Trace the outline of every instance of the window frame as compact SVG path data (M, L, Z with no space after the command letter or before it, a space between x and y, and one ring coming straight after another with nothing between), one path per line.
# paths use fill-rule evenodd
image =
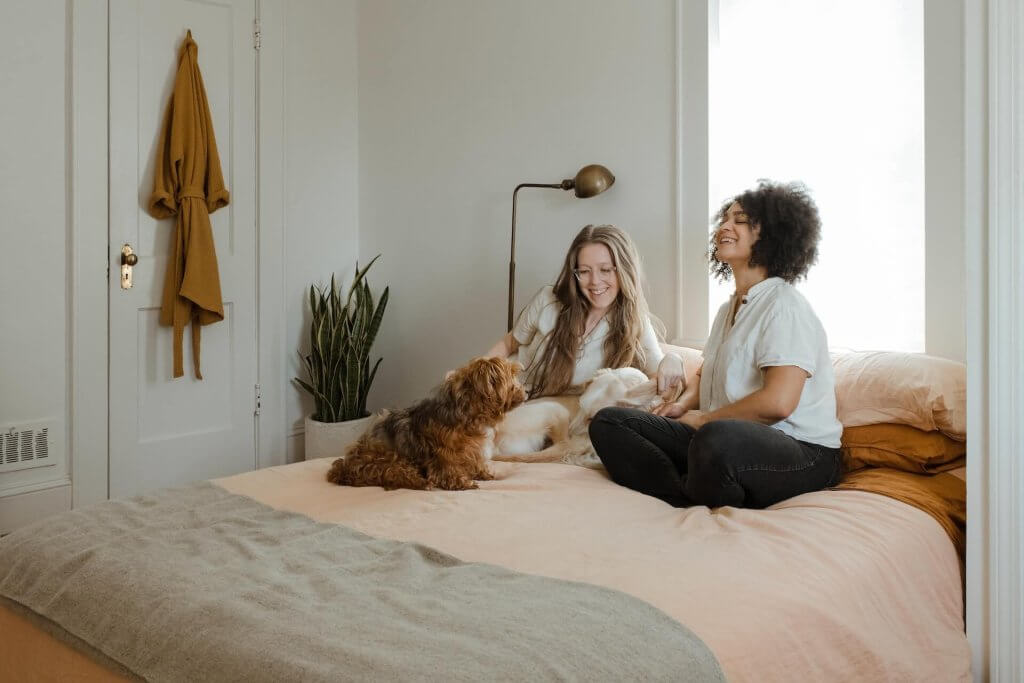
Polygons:
M925 1L923 5L924 97L925 324L925 353L961 361L966 358L966 287L963 216L964 204L964 131L963 6L959 0ZM676 8L676 243L676 304L673 343L702 349L710 322L708 310L709 280L706 258L709 218L709 36L717 30L718 0L675 0Z

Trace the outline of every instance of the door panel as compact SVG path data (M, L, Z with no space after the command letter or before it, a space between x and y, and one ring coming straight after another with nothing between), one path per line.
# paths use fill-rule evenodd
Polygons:
M149 489L245 471L255 466L254 388L256 381L255 56L252 42L255 0L110 0L110 362L109 367L110 497L132 495ZM230 204L211 215L224 301L225 320L202 328L202 380L194 379L189 328L184 335L184 378L172 379L172 330L158 324L164 274L175 224L173 219L155 220L146 212L162 120L173 85L180 47L189 28L197 44L199 65L205 84L225 180L232 197ZM120 249L127 242L138 255L132 290L119 288Z

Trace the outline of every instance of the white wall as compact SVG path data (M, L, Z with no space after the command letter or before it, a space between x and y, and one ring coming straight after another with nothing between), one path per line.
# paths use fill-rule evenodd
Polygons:
M675 13L671 0L640 3L526 0L519 2L467 0L377 0L359 3L360 254L364 258L383 253L370 286L391 285L391 299L375 352L385 357L370 401L373 408L421 397L449 369L486 350L505 333L507 276L512 190L520 182L552 183L571 176L585 163L602 163L618 177L610 191L586 201L557 190L527 189L520 192L517 247L518 309L541 285L553 281L572 236L587 222L613 222L630 231L643 255L653 295L650 304L671 332L675 327L675 154Z
M14 523L16 498L35 511L40 494L59 507L69 507L67 445L69 417L69 272L71 267L69 205L69 120L70 85L66 58L69 48L69 10L63 1L11 0L0 3L0 90L3 94L0 116L0 280L0 431L13 423L55 419L58 432L51 442L52 466L0 474L0 530ZM54 494L37 493L53 486L64 487Z
M350 282L358 252L358 163L356 1L309 0L287 3L284 30L284 199L285 271L285 351L289 382L285 388L286 424L290 435L287 460L302 459L301 435L304 416L314 410L312 400L291 382L291 378L301 374L297 349L308 350L308 288L313 282L329 283L331 274L336 273L343 284Z
M71 307L77 302L83 312L103 320L96 329L105 330L106 139L95 132L106 128L106 2L24 1L0 3L0 90L5 94L0 121L0 248L5 256L0 281L0 424L50 418L58 419L56 466L0 475L0 530L71 506L72 435L77 451L103 450L75 473L75 501L82 482L87 482L84 503L106 497L106 413L93 421L90 408L106 401L80 387L105 386L105 339L87 339L71 325ZM275 367L290 380L264 399L267 417L275 422L260 437L275 450L260 459L264 465L302 458L301 419L308 409L290 379L297 372L296 352L305 324L304 292L312 280L328 280L332 271L349 278L357 255L358 227L356 81L356 1L263 1L266 37L261 62L267 84L277 88L277 99L261 101L267 138L265 175L275 184L260 190L274 196L262 225L282 228L281 259L268 267L280 271L279 314L264 316L263 325L280 335L261 335L262 352L275 355L260 367ZM72 376L72 353L85 349L74 376L90 378L78 386ZM265 435L288 434L287 455ZM71 395L79 401L78 416L71 415ZM74 89L86 87L91 95L85 98ZM80 124L79 140L70 139Z
M664 320L670 336L702 337L689 329L704 320L690 314L682 321L676 311L689 311L677 285L696 272L705 282L686 288L706 309L705 218L686 207L706 207L705 188L686 175L683 198L677 198L675 144L681 144L680 172L686 172L689 157L703 158L685 114L692 100L705 96L687 61L680 62L682 120L676 123L676 10L687 12L677 20L682 42L706 32L706 16L688 2L594 3L572 0L558 3L384 0L359 4L360 255L384 254L373 284L390 284L392 297L377 350L385 359L371 403L376 407L413 400L438 381L443 371L484 350L504 332L508 240L512 190L518 182L556 182L587 162L609 165L619 180L607 194L583 202L553 190L523 190L519 197L517 309L542 284L552 280L573 233L586 222L616 222L632 232L646 261L653 311ZM962 174L961 0L926 3L926 116L927 351L958 360L965 358ZM682 236L701 233L681 246L676 237L677 199L682 203ZM681 280L674 275L677 257L684 266Z

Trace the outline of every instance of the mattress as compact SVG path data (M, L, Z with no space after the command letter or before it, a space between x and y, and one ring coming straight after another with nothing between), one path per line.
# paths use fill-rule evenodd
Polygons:
M681 510L614 484L603 471L558 464L493 463L497 478L469 492L418 491L336 487L324 481L331 460L325 459L256 471L214 481L215 485L281 510L299 513L321 522L343 525L374 537L421 543L466 561L491 564L530 574L587 583L626 593L647 602L689 628L710 647L729 681L962 681L970 679L968 643L964 632L961 567L957 552L942 526L925 512L892 498L862 491L823 491L801 495L764 510L690 508ZM0 661L11 679L117 680L126 676L94 656L83 656L77 647L10 610L0 611Z

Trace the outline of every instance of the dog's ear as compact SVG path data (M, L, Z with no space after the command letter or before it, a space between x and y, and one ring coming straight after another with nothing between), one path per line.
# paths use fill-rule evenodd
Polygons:
M468 368L467 378L479 400L481 400L497 391L504 391L507 377L514 376L511 363L504 359L496 357L475 359Z

